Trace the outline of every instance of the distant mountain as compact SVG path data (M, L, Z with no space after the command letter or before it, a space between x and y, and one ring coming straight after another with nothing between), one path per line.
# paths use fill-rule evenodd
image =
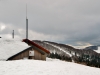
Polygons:
M94 50L98 50L98 46L90 46L85 48L87 51L89 49Z
M97 46L89 46L83 49L87 50L90 49L100 54L100 46L99 45Z
M97 64L98 64L98 61L100 63L100 54L94 51L95 50L87 49L77 49L71 46L67 45L54 42L47 41L33 40L34 42L41 46L50 51L50 55L48 55L48 57L53 58L57 58L63 60L69 61L73 61L79 63L83 63L87 65L95 65L94 62ZM98 65L100 66L100 64Z

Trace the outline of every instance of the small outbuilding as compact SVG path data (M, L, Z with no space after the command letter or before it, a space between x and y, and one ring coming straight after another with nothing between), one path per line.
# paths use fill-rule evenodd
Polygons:
M37 44L32 41L28 40L29 39L24 39L23 42L27 43L30 47L16 54L8 59L9 60L13 60L26 59L30 59L41 60L45 60L46 62L46 58L47 54L51 53L50 52Z
M0 52L1 50L0 55L0 60L8 61L9 60L13 60L28 59L42 60L46 60L47 53L48 55L50 52L37 44L29 40L25 39L24 38L23 42L19 40L14 40L0 39ZM29 43L26 42L27 40L28 42ZM27 43L24 43L25 42ZM27 45L28 44L30 45Z
M44 60L46 60L46 56L50 53L49 50L46 49L40 46L32 41L31 41L27 39L23 39L23 42L27 43L30 47L31 46L29 50L29 59Z

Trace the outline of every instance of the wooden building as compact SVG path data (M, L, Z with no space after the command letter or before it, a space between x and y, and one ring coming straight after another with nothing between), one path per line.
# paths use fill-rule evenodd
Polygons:
M24 42L31 46L31 47L28 48L14 55L7 59L8 60L13 60L26 59L26 58L29 59L42 60L46 60L47 53L48 55L50 52L37 44L32 41L28 40L29 39L24 39L23 42Z

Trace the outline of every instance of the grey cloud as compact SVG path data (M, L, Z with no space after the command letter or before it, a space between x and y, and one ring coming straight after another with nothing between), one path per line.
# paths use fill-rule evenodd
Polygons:
M28 0L1 0L0 3L1 14L0 15L0 21L1 23L10 24L12 25L12 28L7 27L7 29L1 32L0 32L1 34L5 34L10 33L11 30L15 29L16 33L16 35L18 35L22 37L25 37L25 34L21 34L18 30L21 29L25 29L25 25L26 11L26 2L28 7L28 9L27 16L29 20L29 30L31 30L32 31L31 35L34 37L34 35L32 35L32 33L35 34L34 32L35 32L40 35L45 37L46 36L55 38L53 40L53 41L65 43L74 44L74 45L78 43L76 42L89 43L95 45L99 44L100 39L99 31L100 33L100 25L99 27L100 21L99 23L100 17L100 0L48 0ZM48 38L44 38L44 40L52 40ZM58 40L55 36L59 37L60 39ZM23 33L25 33L25 30L24 31ZM40 37L39 35L38 37ZM41 35L42 34L44 35Z

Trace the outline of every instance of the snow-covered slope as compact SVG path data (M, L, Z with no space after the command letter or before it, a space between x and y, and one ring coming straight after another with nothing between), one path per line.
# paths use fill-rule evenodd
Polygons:
M98 68L90 67L74 63L62 61L55 59L47 59L47 61L31 60L25 60L9 61L0 61L0 75L100 75L100 69Z
M9 39L4 39L0 38L0 60L6 60L10 57L20 52L29 47L29 46L20 40L15 40L11 39L13 40Z
M72 55L63 49L58 46L51 44L47 42L45 42L45 43L50 45L54 47L67 54L71 57L72 57Z
M98 46L98 50L94 50L95 52L100 53L100 46Z

